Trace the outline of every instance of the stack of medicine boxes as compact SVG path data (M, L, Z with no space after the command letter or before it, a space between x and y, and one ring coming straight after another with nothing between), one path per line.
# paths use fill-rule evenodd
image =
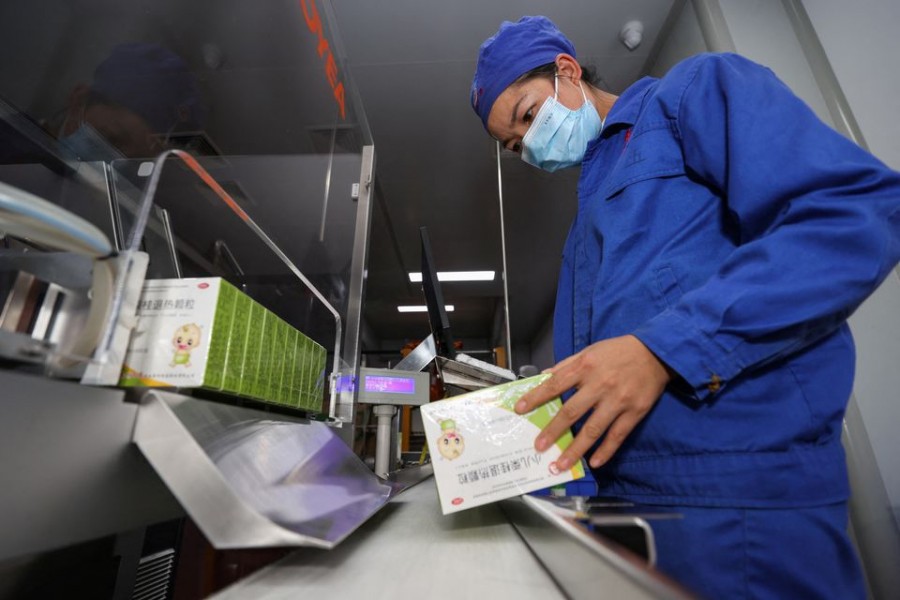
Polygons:
M120 386L139 386L197 387L251 398L275 404L319 412L322 408L326 352L324 348L220 278L151 279L145 283L138 309L138 322L130 342Z

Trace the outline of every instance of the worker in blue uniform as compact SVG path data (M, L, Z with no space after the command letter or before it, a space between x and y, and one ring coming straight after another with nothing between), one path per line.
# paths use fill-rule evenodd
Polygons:
M556 365L548 382L523 398L516 410L523 413L562 393L565 407L535 441L544 450L572 425L578 435L559 463L587 458L603 494L671 508L684 518L655 523L660 569L703 596L713 598L864 598L862 572L847 534L849 488L840 433L853 378L854 347L846 319L892 270L900 257L900 175L822 123L771 71L737 55L711 54L688 58L660 79L642 78L616 98L587 82L571 42L545 17L529 17L506 23L480 47L470 102L490 135L532 165L551 171L580 164L577 213L564 247L554 322Z

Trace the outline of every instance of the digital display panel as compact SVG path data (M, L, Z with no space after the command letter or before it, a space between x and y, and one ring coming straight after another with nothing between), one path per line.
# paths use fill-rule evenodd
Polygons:
M398 377L366 375L364 388L365 392L380 393L394 393L399 394L412 395L416 393L414 378Z

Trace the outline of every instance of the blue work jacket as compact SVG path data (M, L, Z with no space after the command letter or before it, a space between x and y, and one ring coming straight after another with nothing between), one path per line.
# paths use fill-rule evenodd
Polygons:
M554 321L554 350L558 361L599 340L632 333L678 375L609 463L594 473L602 493L648 502L705 506L768 507L812 506L844 501L849 493L841 437L842 419L853 381L854 345L845 320L888 274L900 257L900 175L822 123L771 71L736 55L697 55L677 65L662 79L645 78L628 88L613 105L599 137L588 146L579 183L577 215L564 248Z

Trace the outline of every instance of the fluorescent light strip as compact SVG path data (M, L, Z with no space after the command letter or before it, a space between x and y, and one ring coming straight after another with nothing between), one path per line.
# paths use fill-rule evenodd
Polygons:
M438 280L442 282L477 281L493 281L495 277L495 271L454 271L450 272L438 272ZM409 275L410 282L422 282L422 272L410 272Z
M424 305L401 305L397 307L398 312L404 313L415 312L427 312L427 307ZM445 310L448 312L453 312L455 309L454 305L445 305Z

